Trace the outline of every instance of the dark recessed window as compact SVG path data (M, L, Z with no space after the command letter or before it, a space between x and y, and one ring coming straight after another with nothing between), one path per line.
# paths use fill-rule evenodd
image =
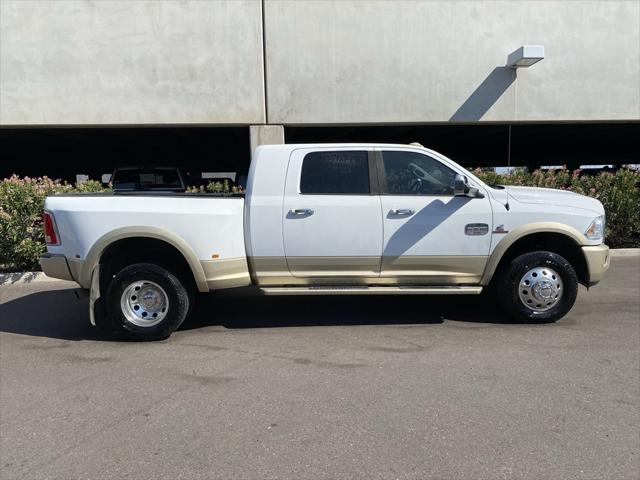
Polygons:
M369 180L368 153L364 151L328 151L324 152L313 152L306 155L303 160L300 185L300 191L304 194L366 194L370 192Z
M453 185L456 173L439 161L421 153L404 151L383 151L383 160L388 194L406 195L410 194L419 195L453 195Z

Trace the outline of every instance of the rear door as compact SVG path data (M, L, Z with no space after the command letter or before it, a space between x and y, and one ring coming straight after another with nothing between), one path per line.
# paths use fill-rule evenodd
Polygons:
M380 176L381 199L384 231L381 276L401 283L443 285L470 284L479 282L489 255L492 225L492 210L488 197L474 198L453 195L453 181L457 172L450 166L425 152L397 149L384 149L376 155Z
M372 149L362 148L335 148L319 149L294 149L289 162L285 190L283 228L285 254L289 270L295 277L324 277L328 280L335 279L348 282L351 277L356 284L366 277L378 277L382 250L382 223L380 198L378 194L376 172Z

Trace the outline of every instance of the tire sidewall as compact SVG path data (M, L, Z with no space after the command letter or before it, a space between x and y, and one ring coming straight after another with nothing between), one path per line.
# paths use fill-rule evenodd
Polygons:
M107 292L107 304L108 314L116 331L123 332L133 339L146 340L158 340L167 338L184 320L189 309L189 294L178 278L157 265L149 264L135 264L127 267L118 273L110 283ZM168 310L166 316L158 324L148 327L141 327L130 322L122 312L121 303L121 298L125 290L131 283L144 280L156 283L164 290L168 298Z
M553 322L563 317L573 306L577 297L578 285L577 276L571 264L561 256L551 252L540 251L521 255L512 261L502 283L502 302L507 311L517 320L522 322L539 323ZM555 271L560 277L562 281L562 294L559 302L547 311L535 311L525 306L519 298L520 281L527 272L535 267L547 267Z

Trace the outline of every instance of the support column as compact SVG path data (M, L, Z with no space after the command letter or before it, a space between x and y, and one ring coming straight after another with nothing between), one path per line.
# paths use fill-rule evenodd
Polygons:
M250 146L252 155L256 148L261 145L274 144L284 144L284 129L283 125L250 125Z

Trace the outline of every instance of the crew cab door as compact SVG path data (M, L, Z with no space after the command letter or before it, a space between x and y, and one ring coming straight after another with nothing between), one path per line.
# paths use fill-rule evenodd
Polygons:
M480 281L489 255L492 226L492 210L488 197L474 198L453 195L453 181L457 173L450 165L421 151L396 149L382 149L375 154L379 171L384 232L381 277L393 278L398 283L445 285L474 284Z
M377 191L376 171L372 149L360 148L294 149L289 162L285 187L283 229L285 253L289 271L295 277L326 277L327 282L337 279L342 283L349 283L349 277L353 278L356 283L367 277L378 277L382 250L382 223L380 198Z

